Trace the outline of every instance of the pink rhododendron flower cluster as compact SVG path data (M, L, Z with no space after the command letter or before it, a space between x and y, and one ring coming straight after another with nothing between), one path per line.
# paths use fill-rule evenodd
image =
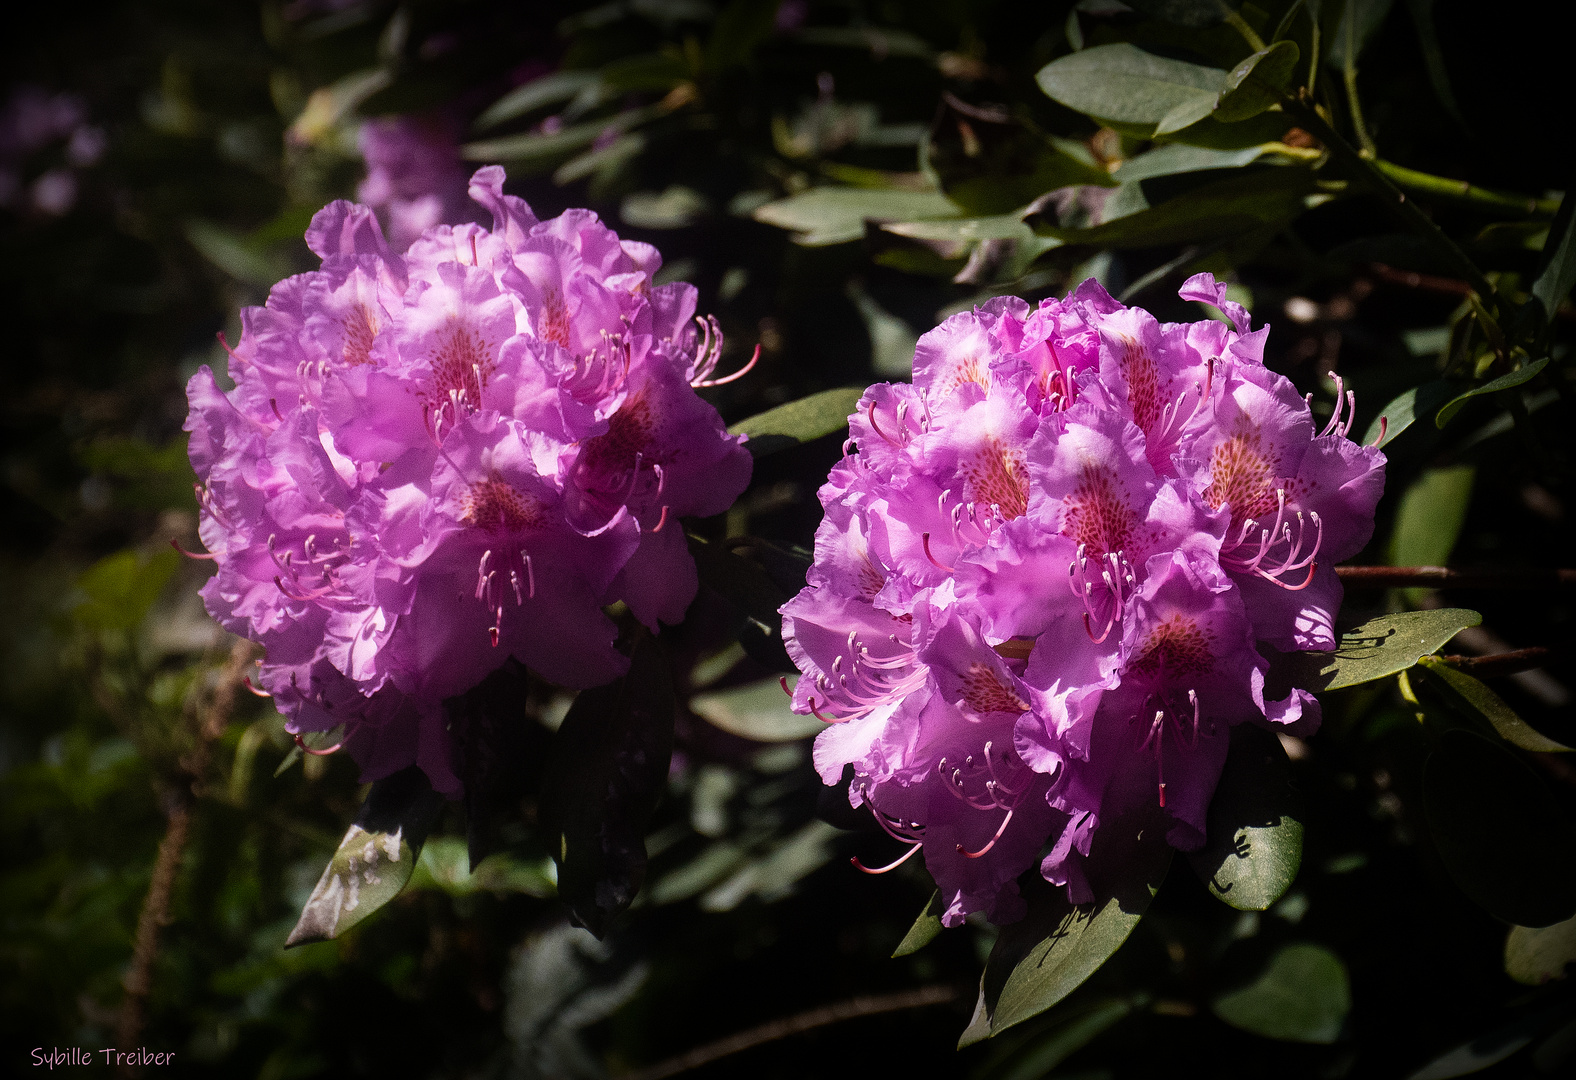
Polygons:
M951 318L919 340L912 384L877 384L862 397L845 456L819 494L826 510L806 588L782 609L788 650L803 673L794 690L795 709L830 721L816 742L815 761L825 783L839 783L851 765L850 799L924 860L941 889L947 926L978 910L1001 924L1023 915L1016 879L1033 864L1076 903L1093 898L1081 863L1101 822L1144 799L1163 807L1173 847L1198 849L1233 725L1249 722L1300 735L1317 728L1318 702L1304 691L1268 700L1261 644L1282 651L1329 648L1342 591L1333 566L1366 544L1383 484L1384 455L1347 439L1353 400L1338 391L1335 413L1320 428L1290 382L1262 364L1265 337L1209 274L1188 280L1180 295L1216 305L1234 321L1161 324L1144 310L1121 306L1094 282L1034 309L1010 296Z
M503 170L490 166L475 173L470 195L493 213L494 224L430 227L402 254L389 248L370 209L338 201L316 215L306 237L322 269L281 281L264 306L243 311L243 337L230 356L235 388L226 393L206 366L189 381L190 457L200 479L201 535L219 570L202 590L208 609L226 628L268 647L258 680L298 733L343 728L342 742L373 780L417 762L441 792L460 790L441 704L514 657L552 681L576 689L606 683L626 670L605 605L622 600L647 627L680 621L698 586L678 517L725 511L749 481L750 456L693 387L707 384L721 348L714 321L695 320L696 292L689 284L653 285L660 255L647 244L621 240L587 210L540 222L522 200L502 194Z

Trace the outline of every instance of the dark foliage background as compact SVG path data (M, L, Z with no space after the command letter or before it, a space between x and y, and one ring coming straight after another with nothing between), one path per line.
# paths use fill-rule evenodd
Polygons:
M935 178L975 215L1019 209L1049 187L1035 157L1046 133L1080 146L1090 169L1141 156L1148 141L1102 128L1039 91L1034 73L1076 45L1131 39L1160 54L1228 67L1248 51L1228 30L1184 31L1110 3L617 0L609 4L307 0L226 4L150 0L47 6L8 16L0 93L73 96L81 116L38 145L0 144L10 186L1 209L0 590L0 1063L22 1074L32 1047L111 1047L124 1026L136 926L173 805L196 793L135 1044L178 1055L167 1075L601 1076L632 1073L739 1030L861 996L939 987L950 1001L827 1024L695 1069L695 1076L969 1075L1007 1078L1184 1075L1403 1077L1475 1036L1481 1076L1526 1076L1568 1067L1576 1037L1567 985L1523 986L1504 974L1506 927L1465 896L1440 863L1420 803L1423 730L1391 681L1327 695L1325 728L1291 764L1308 808L1302 870L1290 893L1263 915L1223 907L1178 860L1135 935L1095 977L1054 1012L979 1046L955 1052L995 930L982 923L947 932L913 956L888 958L931 891L917 861L882 879L851 872L848 856L879 859L891 844L821 790L761 652L739 650L740 611L710 588L664 641L683 695L673 768L646 845L652 862L641 898L599 941L566 923L533 793L522 799L503 854L469 874L461 808L445 808L412 885L378 916L338 940L282 951L285 937L362 796L351 761L297 755L272 708L248 695L217 716L209 699L232 650L195 598L207 564L179 560L168 542L197 547L182 385L275 279L311 264L300 234L316 207L352 193L363 172L353 133L360 118L417 111L455 123L479 160L499 159L540 216L589 205L625 236L651 241L723 323L735 367L759 341L763 361L748 378L708 393L730 422L816 391L906 376L914 339L954 309L997 293L1056 296L1090 274L1168 319L1202 318L1174 289L1195 268L1229 274L1258 320L1274 323L1267 359L1329 410L1334 370L1357 390L1359 434L1394 395L1440 376L1472 380L1471 315L1451 274L1396 239L1396 224L1353 185L1256 230L1036 244L907 238L847 216L789 220L761 209L813 189L921 192ZM1359 3L1376 15L1356 75L1367 125L1386 162L1531 198L1527 212L1422 191L1415 199L1505 290L1526 290L1560 193L1573 181L1565 39L1548 4ZM1425 416L1395 443L1376 541L1356 562L1551 567L1572 558L1568 301L1554 322L1551 365L1512 424L1503 398L1476 398L1442 431ZM1571 592L1349 593L1353 614L1445 604L1484 612L1455 653L1558 645L1566 657L1492 685L1541 732L1572 743ZM1211 1003L1260 977L1277 947L1307 941L1333 952L1351 982L1332 1042L1272 1039L1224 1022ZM837 434L762 460L740 505L699 532L808 547L820 514L814 491L841 446ZM601 71L601 95L498 116L510 90L558 70ZM1231 165L1134 182L1151 208L1245 171ZM569 698L530 681L520 717L545 748ZM1525 754L1566 813L1576 805L1576 769L1557 755ZM1321 91L1339 129L1351 132L1341 70L1325 66ZM1268 37L1289 5L1264 0L1240 13ZM962 128L970 108L1006 118ZM1493 791L1471 812L1496 821Z

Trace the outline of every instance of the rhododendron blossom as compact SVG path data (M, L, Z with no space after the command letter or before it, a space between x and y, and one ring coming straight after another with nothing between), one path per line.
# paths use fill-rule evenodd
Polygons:
M587 210L540 222L522 200L502 194L503 171L492 166L476 173L469 192L495 217L492 230L470 225L430 227L403 253L390 249L370 209L340 201L319 212L306 237L322 268L278 283L264 306L243 311L243 336L230 355L235 388L226 393L206 366L188 384L190 455L201 482L201 535L218 569L203 591L208 611L228 629L268 647L257 679L298 733L336 729L370 781L417 762L440 791L460 790L442 706L514 657L553 682L578 689L608 682L627 669L605 606L621 600L648 627L681 620L698 586L678 517L722 513L749 482L750 456L693 387L708 384L722 347L715 322L695 319L696 290L686 284L654 285L661 257L649 245L620 239Z
M1215 305L1232 320L1165 325L1141 309L1123 307L1092 281L1035 309L1011 296L954 316L919 340L912 383L871 386L852 418L845 456L820 492L825 512L805 590L783 607L785 642L801 672L793 707L827 721L814 758L825 783L838 784L852 767L849 797L913 854L920 851L941 890L947 926L977 911L1000 923L1023 915L1016 879L1033 864L1076 903L1093 898L1082 865L1101 822L1146 799L1163 809L1172 846L1198 849L1233 725L1246 722L1301 735L1317 729L1318 702L1303 691L1267 700L1262 645L1284 651L1330 647L1342 590L1332 567L1367 543L1383 483L1384 455L1347 439L1353 401L1338 387L1335 413L1319 428L1306 398L1261 362L1265 337L1208 273L1186 282L1180 295Z

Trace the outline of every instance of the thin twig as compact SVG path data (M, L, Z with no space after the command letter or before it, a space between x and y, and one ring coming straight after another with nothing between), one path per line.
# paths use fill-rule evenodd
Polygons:
M221 737L230 720L238 692L258 651L252 642L236 640L197 724L197 744L191 753L180 760L180 774L162 799L168 827L157 852L149 886L138 920L131 963L123 982L125 993L117 1016L117 1047L124 1050L136 1049L145 1018L145 1004L152 988L152 968L157 955L160 928L171 921L170 908L173 891L194 814L194 783L203 780L213 743ZM121 1076L137 1076L138 1069L122 1060L118 1070Z
M1335 570L1343 584L1349 587L1382 588L1418 587L1472 589L1539 589L1576 586L1576 569L1532 568L1466 569L1429 566L1392 567L1376 566L1340 566Z
M620 1080L662 1080L757 1046L826 1025L860 1017L947 1003L956 999L959 993L954 986L933 985L914 990L882 995L863 996L777 1020L699 1047L641 1070L621 1075Z
M1511 675L1540 668L1559 655L1558 650L1542 646L1537 646L1482 656L1470 656L1454 654L1440 656L1441 661L1463 672L1479 678L1491 678Z

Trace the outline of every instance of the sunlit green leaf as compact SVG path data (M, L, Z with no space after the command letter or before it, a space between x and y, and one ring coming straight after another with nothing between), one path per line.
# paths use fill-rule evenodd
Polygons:
M1475 469L1469 464L1424 470L1403 494L1397 512L1388 554L1390 564L1397 566L1428 565L1446 565L1464 523L1475 475Z
M846 187L819 187L757 208L753 213L755 220L794 232L796 242L809 246L819 246L856 240L864 236L866 221L884 222L961 217L961 209L940 192Z
M424 773L415 765L374 784L355 822L351 825L318 882L286 942L286 947L333 939L364 920L399 894L411 877L425 838L444 801L431 788Z
M1229 73L1212 114L1215 119L1227 123L1239 122L1260 114L1279 102L1282 92L1289 84L1300 58L1299 48L1293 41L1282 40L1247 58Z
M1228 74L1221 70L1156 56L1124 43L1087 48L1055 60L1040 70L1036 80L1049 97L1075 110L1100 119L1140 125L1160 125L1168 117L1195 110L1194 121L1209 114Z
M1507 936L1504 953L1505 972L1517 982L1536 986L1565 976L1567 966L1576 962L1576 916L1542 928L1512 926Z
M1246 723L1233 729L1230 752L1209 808L1206 845L1201 850L1188 854L1189 862L1212 894L1234 908L1263 912L1280 899L1295 878L1301 862L1303 835L1299 798L1292 786L1286 755L1273 734Z
M1076 907L1068 902L1065 889L1051 886L1036 874L1026 875L1027 916L1003 928L987 961L975 1016L958 1044L962 1047L996 1034L1050 1008L1078 987L1122 945L1147 909L1171 862L1172 849L1165 841L1165 820L1159 810L1146 804L1102 822L1094 837L1085 870L1096 901Z
M802 716L792 712L790 698L786 695L777 679L773 678L729 689L695 695L690 701L691 710L718 728L743 738L761 742L785 742L809 737L823 730L826 724L812 716Z
M925 947L942 932L940 895L939 890L933 892L925 907L892 954L893 958L909 955Z
M120 551L101 559L86 570L77 581L77 587L86 598L72 609L74 617L85 625L101 629L130 630L140 624L180 564L180 557L173 550L163 549L148 556L133 550Z
M1349 980L1344 963L1330 950L1310 942L1284 946L1272 956L1266 969L1251 985L1218 997L1211 1006L1216 1015L1230 1025L1268 1038L1309 1043L1331 1044L1338 1038L1351 1005Z
M1425 416L1450 397L1454 389L1451 384L1441 380L1435 380L1410 389L1399 395L1388 404L1372 422L1363 439L1364 445L1386 446L1411 426L1419 416Z
M1161 145L1122 162L1114 174L1115 179L1125 184L1161 176L1176 175L1191 172L1240 167L1251 164L1268 152L1265 146L1257 145L1241 149L1221 150L1173 143Z
M864 388L846 387L820 392L774 408L730 426L728 433L748 435L746 446L756 458L846 430L850 416L864 392Z
M1515 371L1499 377L1456 397L1444 405L1439 411L1436 417L1436 425L1443 429L1450 421L1472 398L1513 388L1524 384L1538 375L1548 364L1549 358L1545 357L1527 364Z
M1434 844L1457 887L1494 916L1522 927L1547 927L1576 915L1576 828L1536 774L1501 745L1467 730L1446 730L1425 765L1423 780L1424 803Z
M1266 694L1278 695L1280 679L1288 685L1318 691L1338 689L1380 679L1415 666L1422 657L1437 651L1461 630L1481 623L1481 615L1471 610L1442 608L1381 615L1341 634L1334 652L1314 651L1277 655L1272 662L1271 682L1277 685L1266 687Z
M1535 752L1569 752L1572 748L1547 737L1532 728L1501 698L1483 682L1435 657L1425 655L1420 662L1422 670L1455 706L1485 718L1501 738L1524 750Z

